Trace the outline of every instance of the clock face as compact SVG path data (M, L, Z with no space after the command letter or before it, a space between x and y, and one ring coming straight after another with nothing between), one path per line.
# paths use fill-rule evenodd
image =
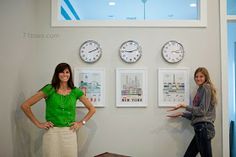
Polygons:
M79 50L79 53L80 57L84 62L89 63L93 63L97 61L101 58L102 54L102 50L100 46L96 41L92 40L87 40L89 41L85 41L81 46Z
M176 63L182 60L184 56L184 49L182 45L183 44L181 44L176 41L168 41L167 44L166 42L162 48L162 55L165 60L170 63Z
M134 63L136 62L141 58L142 54L141 46L135 41L131 40L124 42L121 46L119 51L121 59L125 62L128 63Z

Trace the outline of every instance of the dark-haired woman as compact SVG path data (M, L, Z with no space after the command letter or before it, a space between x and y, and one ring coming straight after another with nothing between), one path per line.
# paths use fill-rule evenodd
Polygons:
M30 98L25 101L21 106L22 109L26 115L37 127L43 129L47 129L43 137L43 156L46 157L78 157L77 146L77 136L75 131L81 127L92 117L95 112L95 109L91 103L83 93L80 89L75 87L72 78L72 73L70 65L66 63L59 63L56 68L52 79L51 84L48 84L41 89L34 95ZM45 99L46 105L46 122L41 122L36 118L31 110L31 106L35 104L43 98ZM79 99L83 103L88 110L88 112L82 120L77 122L76 119L76 101Z
M195 71L194 76L195 83L199 86L199 87L193 101L193 105L189 106L183 103L177 105L173 108L167 111L172 111L176 110L180 108L184 108L187 110L184 112L176 112L168 115L166 116L174 118L178 117L182 117L186 118L190 120L195 132L195 134L184 155L184 157L195 157L199 152L201 156L202 157L212 157L211 139L213 138L215 134L214 123L216 115L215 111L215 107L217 102L216 95L216 91L214 86L211 81L209 74L206 68L202 67L200 67Z

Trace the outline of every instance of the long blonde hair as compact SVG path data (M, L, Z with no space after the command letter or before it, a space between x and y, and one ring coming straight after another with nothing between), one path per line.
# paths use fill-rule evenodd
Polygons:
M217 104L216 92L216 88L215 87L211 81L210 76L208 70L204 67L201 67L197 68L194 74L194 78L195 78L197 73L200 72L205 76L205 83L207 83L211 88L211 96L212 94L211 99L212 104L215 104L213 105Z

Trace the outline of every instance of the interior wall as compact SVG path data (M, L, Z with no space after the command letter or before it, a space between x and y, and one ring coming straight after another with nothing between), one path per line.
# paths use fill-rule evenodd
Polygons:
M8 157L17 156L22 156L29 157L29 150L23 149L24 147L28 149L30 143L26 143L29 138L30 138L28 133L23 135L21 130L28 129L25 125L25 116L22 120L22 113L19 109L19 105L25 98L23 94L27 93L20 93L21 89L19 82L21 73L27 77L28 74L24 73L25 69L21 68L23 64L27 64L28 57L31 53L35 51L35 45L34 41L27 37L26 33L35 31L35 13L36 13L34 0L22 0L18 1L14 0L1 0L0 4L0 64L1 78L0 85L2 88L0 96L1 103L0 118L1 129L0 140L0 156ZM18 122L22 122L20 126Z
M193 131L189 121L182 119L171 120L166 117L166 112L167 108L159 108L157 102L157 68L171 68L186 67L190 68L190 75L192 76L195 69L200 66L207 67L218 90L218 94L219 102L221 102L220 62L219 23L219 1L208 0L208 26L205 28L148 28L92 27L88 28L84 27L60 27L54 28L50 26L50 0L35 1L31 0L12 1L14 0L1 1L0 9L3 14L0 14L3 24L0 31L5 35L0 37L1 63L1 69L4 75L1 85L6 90L1 95L1 104L5 109L0 111L2 128L5 133L1 134L0 151L1 156L41 156L41 140L43 131L36 128L23 114L19 109L19 105L43 86L50 82L56 65L61 62L67 62L73 67L100 68L104 68L106 72L106 84L105 95L106 103L104 108L97 108L96 114L83 128L78 131L79 149L79 153L81 157L90 157L107 151L137 157L154 157L158 156L181 157L186 149L193 135ZM144 108L115 108L115 68L137 68L143 67L148 68L148 106ZM96 64L87 64L81 61L79 57L78 50L81 44L88 39L93 39L99 42L103 49L103 56ZM168 64L162 59L160 50L164 43L173 39L182 43L186 51L184 59L179 64ZM125 41L130 39L138 41L142 47L143 51L143 56L136 64L126 64L121 61L118 52L120 45ZM213 140L213 156L217 157L221 157L222 150L221 127L221 104L217 104L217 118L215 123L216 129L216 136ZM40 120L44 121L44 102L42 101L33 107L33 111ZM190 88L194 94L196 87L192 78L190 77ZM85 114L86 110L79 108L78 113L79 120ZM11 15L12 21L5 20ZM11 7L16 13L6 9ZM17 20L20 26L14 24Z

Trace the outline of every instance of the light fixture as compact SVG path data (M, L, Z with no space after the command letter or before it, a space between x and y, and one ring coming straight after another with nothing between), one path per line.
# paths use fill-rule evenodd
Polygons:
M109 6L113 6L117 4L113 1L110 1L109 4Z
M192 3L188 6L192 7L196 7L198 5L196 3Z

